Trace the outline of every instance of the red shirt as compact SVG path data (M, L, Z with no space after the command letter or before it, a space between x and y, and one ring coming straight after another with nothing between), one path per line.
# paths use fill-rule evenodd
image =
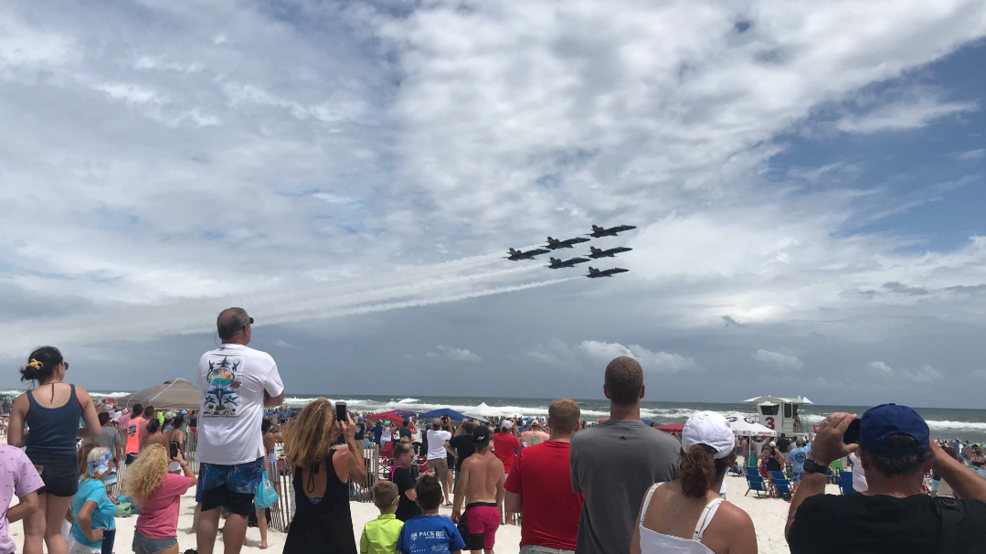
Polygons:
M526 449L515 458L513 468L504 485L507 492L523 495L522 536L520 546L533 545L556 549L575 550L584 495L572 493L570 462L570 444L566 442L549 441Z
M500 460L503 464L505 473L509 474L516 455L514 451L522 449L522 443L514 436L507 433L496 433L493 438L494 453Z

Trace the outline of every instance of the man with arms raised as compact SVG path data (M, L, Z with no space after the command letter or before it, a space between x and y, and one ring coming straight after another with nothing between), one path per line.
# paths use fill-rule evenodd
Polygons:
M549 407L548 425L551 431L548 440L525 449L517 456L512 470L505 483L507 512L522 513L521 554L566 554L575 550L580 517L583 501L581 496L572 492L570 473L570 441L579 424L580 408L572 399L560 399L553 401Z
M859 428L859 443L846 445L843 437L856 415L836 412L822 422L804 465L804 475L791 503L786 533L792 554L866 553L871 554L982 552L986 541L986 481L943 451L930 437L927 423L910 407L884 404L864 412ZM868 483L866 492L841 496L825 495L826 467L858 449ZM934 469L963 500L930 498L924 489L924 475Z
M570 456L572 489L575 493L584 495L576 548L577 554L629 553L638 508L646 491L655 483L673 481L677 473L681 444L670 435L650 428L640 420L640 401L644 397L643 370L637 361L628 357L618 357L609 363L605 371L604 393L611 403L609 420L575 434L571 439Z
M432 423L432 428L426 432L427 441L428 447L427 448L426 463L429 470L434 472L442 485L444 495L442 500L447 504L452 495L449 490L447 479L448 475L447 451L445 445L452 437L451 433L443 429L443 420L440 418L435 418Z
M489 450L490 431L485 425L474 429L472 437L476 452L463 462L460 482L455 492L452 519L458 524L461 518L465 518L469 536L466 540L467 549L476 554L484 550L486 554L493 554L495 535L502 519L498 507L504 500L504 482L505 476L503 463ZM466 513L460 514L464 498L466 503Z
M281 405L284 397L284 387L275 362L269 354L248 347L252 334L253 319L242 308L229 308L218 315L217 326L222 346L206 353L200 359L197 381L201 394L201 404L196 458L201 464L197 498L201 512L196 525L198 554L213 554L220 514L224 508L228 513L224 529L224 553L239 554L245 540L248 516L254 509L254 497L261 480L265 450L261 431L264 409Z

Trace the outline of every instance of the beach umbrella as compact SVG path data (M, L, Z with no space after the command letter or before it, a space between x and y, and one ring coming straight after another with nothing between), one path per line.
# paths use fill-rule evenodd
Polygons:
M390 421L395 423L399 425L403 424L404 418L396 412L392 411L382 413L370 414L363 417L366 419L373 419L377 420Z
M730 426L735 435L740 436L762 437L769 436L771 437L776 436L776 431L770 429L758 423L751 423L741 419L738 419L734 421L730 421Z
M129 408L138 403L146 407L151 406L159 410L175 409L196 410L200 408L201 396L199 388L195 385L183 379L178 378L131 394L117 399L116 405Z
M685 424L681 423L676 424L672 424L660 426L655 427L655 429L668 433L682 433Z
M448 416L451 421L462 421L469 418L464 414L447 408L445 409L438 409L422 413L419 415L419 419L424 420L442 417L443 416Z

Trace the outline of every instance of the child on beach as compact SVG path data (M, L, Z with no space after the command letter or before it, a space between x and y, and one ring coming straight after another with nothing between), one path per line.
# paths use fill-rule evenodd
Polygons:
M403 522L397 519L395 514L398 506L398 487L391 481L379 481L372 488L373 500L381 515L375 520L369 522L365 525L360 542L360 554L396 554L399 535L403 526Z
M433 475L425 475L418 480L414 487L417 497L416 501L422 510L423 515L412 518L404 524L397 542L397 551L403 554L433 554L458 553L465 548L465 544L454 523L448 518L437 514L442 497L442 487L437 477Z
M185 462L180 448L172 460L167 449L163 445L153 444L144 449L136 460L128 469L125 477L128 488L141 508L136 524L132 546L133 551L137 554L178 554L177 530L181 495L198 483L193 472ZM171 474L168 470L171 461L177 461L184 475Z
M68 549L69 554L85 554L105 552L112 552L116 531L114 519L117 505L107 494L103 478L109 474L110 461L113 455L109 449L86 443L79 451L80 479L79 487L71 503L73 523Z

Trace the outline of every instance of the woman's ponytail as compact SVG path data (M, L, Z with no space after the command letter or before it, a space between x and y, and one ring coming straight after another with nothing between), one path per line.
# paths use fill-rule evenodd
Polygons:
M695 444L687 451L682 454L679 473L682 491L689 497L704 497L715 481L716 475L716 461L714 457L715 450L709 446L702 444Z
M689 451L682 454L680 464L679 476L683 493L691 497L703 497L727 471L731 467L735 464L737 458L735 450L731 450L725 457L715 460L715 450L710 446L703 444L694 444Z
M50 346L45 346L39 348L32 352L25 366L20 369L21 377L21 381L35 381L39 384L49 379L54 372L56 367L64 361L61 353L57 348Z

